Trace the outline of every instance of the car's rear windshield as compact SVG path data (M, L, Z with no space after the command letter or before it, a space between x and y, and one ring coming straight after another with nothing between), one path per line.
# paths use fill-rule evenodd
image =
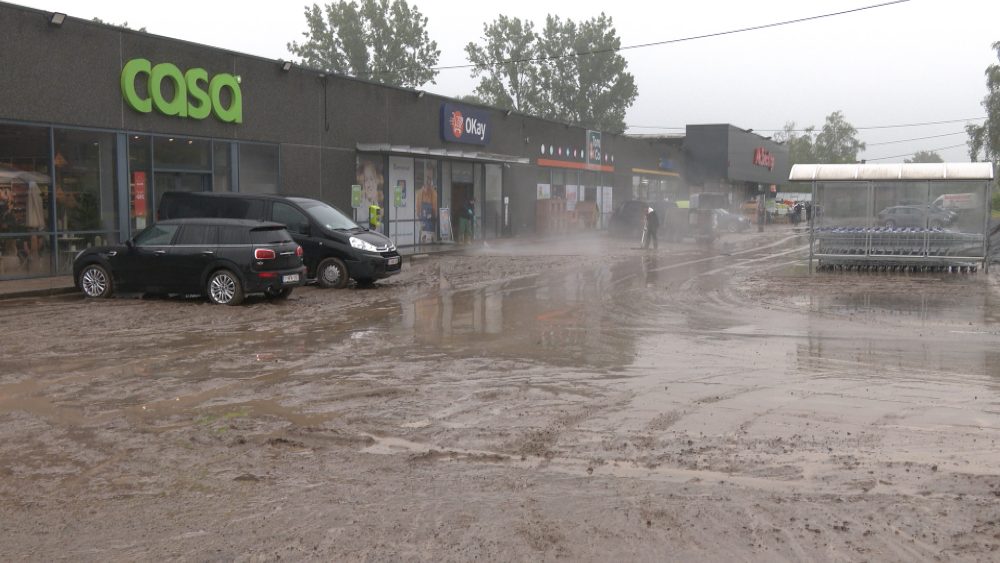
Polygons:
M292 242L292 238L288 231L284 228L264 228L260 229L255 229L251 231L251 239L254 244L276 244Z
M337 209L327 204L320 202L299 203L312 218L329 230L349 230L361 228L356 223Z

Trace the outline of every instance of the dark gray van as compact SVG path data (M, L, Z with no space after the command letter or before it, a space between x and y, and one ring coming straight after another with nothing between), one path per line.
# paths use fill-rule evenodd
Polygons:
M401 270L401 258L395 246L388 237L360 226L335 207L314 199L268 195L196 192L164 192L156 212L160 220L179 218L208 217L251 219L285 224L295 241L304 249L304 260L309 278L326 288L344 288L352 278L360 285L369 285L376 280L398 274Z

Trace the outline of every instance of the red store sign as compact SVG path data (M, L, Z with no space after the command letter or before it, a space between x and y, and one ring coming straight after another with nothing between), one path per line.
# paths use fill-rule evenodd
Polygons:
M775 157L762 147L755 148L753 159L753 165L765 167L772 171L775 163Z

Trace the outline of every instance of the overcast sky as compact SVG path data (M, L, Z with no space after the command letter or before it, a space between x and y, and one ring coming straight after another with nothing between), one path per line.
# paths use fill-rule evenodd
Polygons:
M856 128L968 119L984 117L985 67L999 61L990 44L1000 40L1000 0L913 0L903 3L792 25L623 52L636 79L639 95L626 117L632 133L682 133L682 129L645 129L703 123L729 123L767 135L792 120L800 127L822 125L826 116L839 109ZM624 46L703 35L876 5L885 0L801 0L613 2L586 0L506 0L500 3L411 0L429 20L428 33L441 49L440 65L464 64L466 43L481 40L483 25L501 13L542 24L548 12L576 20L589 19L604 10L614 21ZM168 2L25 0L16 3L88 19L94 17L167 36L276 59L289 58L286 43L303 38L305 2L172 0ZM946 161L968 161L963 121L939 125L860 130L860 138L870 146L860 157L872 160L899 155L879 162L901 162L909 152L937 149ZM443 71L427 90L451 96L472 93L476 85L467 70Z

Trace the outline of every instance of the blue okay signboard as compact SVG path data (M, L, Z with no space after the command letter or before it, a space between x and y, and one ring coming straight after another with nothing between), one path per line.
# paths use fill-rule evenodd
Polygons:
M445 141L472 144L485 145L489 144L492 127L488 112L465 106L448 103L444 103L441 109L441 127L442 137Z

